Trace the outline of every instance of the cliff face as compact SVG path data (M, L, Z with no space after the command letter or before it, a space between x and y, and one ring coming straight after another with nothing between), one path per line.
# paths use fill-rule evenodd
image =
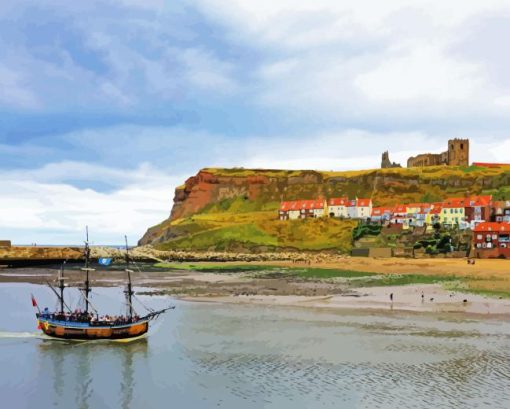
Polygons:
M287 234L283 231L273 232L272 228L283 230L288 227L271 226L276 223L279 201L321 197L325 198L343 196L372 198L375 206L394 205L399 202L413 202L425 200L436 200L469 194L494 193L510 185L510 168L490 168L430 167L405 169L397 168L343 172L294 171L255 169L203 169L195 176L188 178L183 186L176 188L171 217L159 225L149 229L139 243L146 244L178 242L185 237L190 238L207 230L216 231L228 223L236 225L237 221L247 224L255 224L266 233L277 234L275 246L282 245L281 235ZM188 240L187 245L193 248L194 244Z
M263 200L267 202L280 201L288 190L299 192L299 186L313 186L312 190L319 190L324 181L323 177L320 173L312 171L305 171L297 173L290 171L271 171L259 170L249 171L244 175L240 172L225 170L221 174L216 170L205 170L200 171L196 176L188 178L183 186L176 189L173 207L170 218L173 220L189 216L199 212L211 204L220 202L226 199L232 199L239 197L249 201L258 201Z

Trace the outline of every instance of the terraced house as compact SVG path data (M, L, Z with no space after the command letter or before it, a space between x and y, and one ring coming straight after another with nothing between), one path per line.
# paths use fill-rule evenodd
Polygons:
M390 207L373 207L372 210L371 217L371 221L376 222L385 222L390 221L392 214L392 208Z
M348 214L347 208L350 202L347 197L342 197L338 198L332 198L328 200L328 214L330 217L347 218Z
M492 210L493 210L492 214L494 221L499 222L505 222L510 223L510 201L495 201L493 204Z
M327 201L322 199L289 201L281 202L279 210L279 220L290 220L310 218L316 218L325 216L343 218L361 219L366 220L370 219L372 211L372 199L356 199L350 200L344 196L340 198L332 198Z
M310 218L316 218L325 216L327 208L325 200L321 199L317 199L313 200L303 200L282 202L280 206L279 213L279 220L290 220Z
M473 236L475 256L479 258L510 258L510 223L482 222L475 226Z
M448 199L443 205L442 211L440 217L440 223L448 227L459 226L465 221L465 212L464 201L455 199Z

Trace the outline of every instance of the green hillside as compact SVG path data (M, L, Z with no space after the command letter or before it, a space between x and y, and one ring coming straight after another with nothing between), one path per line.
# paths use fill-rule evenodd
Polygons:
M281 200L289 200L336 197L341 196L372 198L374 206L391 206L400 203L440 201L448 197L457 197L469 194L492 194L496 200L510 199L510 167L487 168L483 167L455 167L438 166L422 168L400 168L334 172L235 168L231 169L206 168L177 189L172 217L158 225L150 228L139 243L152 244L161 249L250 251L293 250L327 250L347 252L351 249L352 231L357 222L327 218L289 221L279 221L277 211Z

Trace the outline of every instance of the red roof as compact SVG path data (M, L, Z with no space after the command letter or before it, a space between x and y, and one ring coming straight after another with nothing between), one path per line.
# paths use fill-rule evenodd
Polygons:
M474 161L473 166L483 167L487 167L490 168L506 166L510 166L510 164L498 163L487 163L479 162L475 162Z
M510 233L510 223L506 223L486 222L482 222L477 225L474 229L475 232L487 232L491 231L496 232L503 232Z
M280 210L283 211L301 210L303 209L307 210L320 209L324 209L324 200L320 199L314 200L300 200L296 201L282 202L280 206Z
M430 214L437 214L441 213L442 207L443 206L435 206L430 210Z
M371 206L371 199L357 199L357 207L367 207Z
M376 207L372 209L372 216L379 216L385 214L391 214L392 212L392 208L386 207Z
M406 213L407 211L407 205L399 204L401 205L396 205L394 209L393 210L394 213Z
M473 207L489 206L492 202L492 195L485 195L483 196L472 196L461 198L449 198L444 201L443 207L450 208Z
M346 197L342 197L340 198L330 198L328 202L328 205L331 206L346 206L348 205L349 199Z
M443 203L443 208L464 208L465 206L466 199L464 198L447 198Z
M466 204L468 207L479 206L489 206L492 202L492 195L484 195L480 196L471 196L467 198L466 199Z

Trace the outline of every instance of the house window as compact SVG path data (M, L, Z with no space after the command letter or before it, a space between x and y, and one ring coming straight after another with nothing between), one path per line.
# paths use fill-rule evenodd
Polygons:
M482 246L482 244L481 243L477 243L476 246L477 248L481 248Z
M500 243L500 247L503 248L507 248L507 243Z
M491 234L487 234L486 237L486 241L489 242L491 241Z
M493 244L492 246L492 243L487 243L487 248L492 248Z
M493 240L497 240L498 239L498 235L494 234L493 233L492 238Z
M477 240L482 240L483 239L483 235L482 234L478 234L477 236Z

